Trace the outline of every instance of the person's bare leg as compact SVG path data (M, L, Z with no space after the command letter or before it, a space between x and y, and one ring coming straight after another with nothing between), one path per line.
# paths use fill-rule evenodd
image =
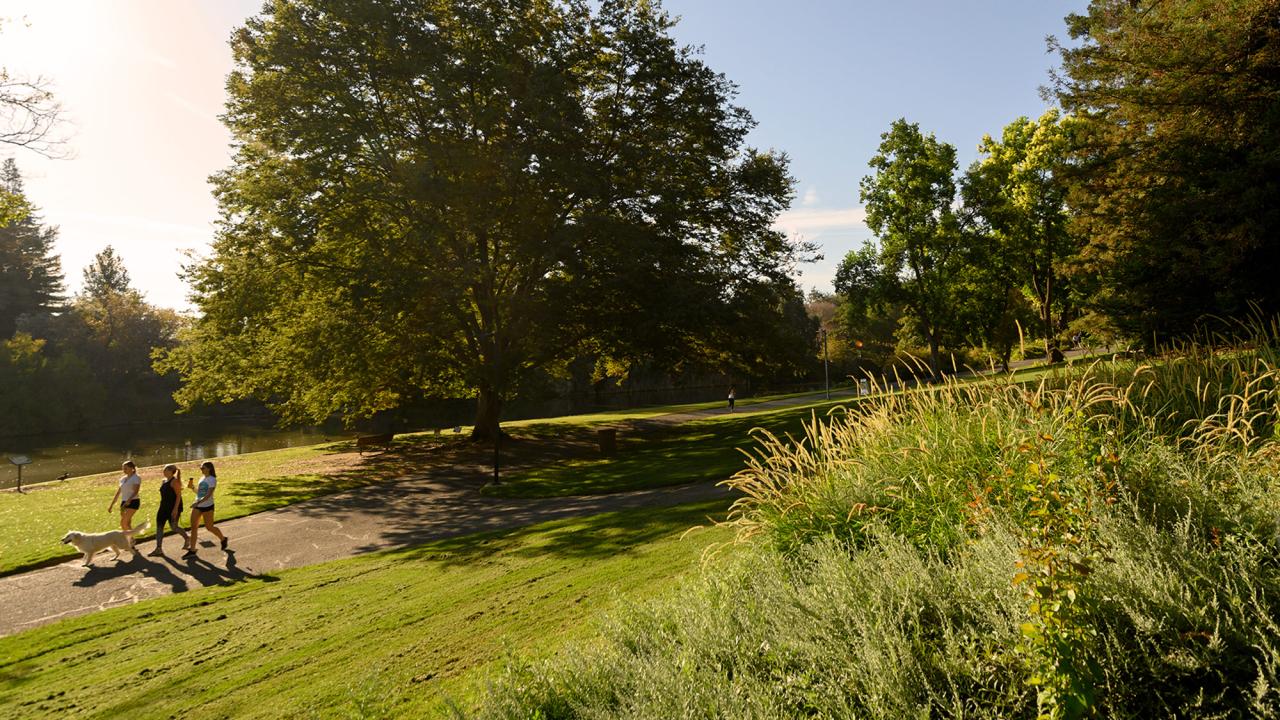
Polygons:
M193 509L190 516L190 526L188 542L186 546L189 551L194 552L197 546L198 532L198 524L200 520L200 511Z
M123 509L121 512L121 529L126 531L132 529L131 521L136 510L132 509Z
M215 525L213 520L212 513L204 513L204 520L205 528L214 535L219 538L220 541L225 541L226 539L224 535Z

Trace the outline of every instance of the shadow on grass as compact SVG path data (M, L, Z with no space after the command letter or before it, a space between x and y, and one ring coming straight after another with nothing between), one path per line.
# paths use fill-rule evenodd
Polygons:
M666 507L657 513L650 508L596 514L562 521L551 529L543 525L511 531L463 536L440 540L397 552L398 556L414 560L426 560L450 566L474 565L505 556L535 559L554 557L575 560L596 560L627 555L636 549L664 538L676 536L696 526L709 526L724 518L730 503L728 497Z
M626 429L620 434L623 439L616 454L535 468L512 477L503 485L484 489L487 494L504 497L550 497L585 494L609 493L640 488L650 488L727 479L744 467L744 452L759 446L751 431L762 427L777 435L800 435L813 413L810 407L739 418L719 417L713 420L674 426L658 427L637 423L631 429L634 439L626 439Z

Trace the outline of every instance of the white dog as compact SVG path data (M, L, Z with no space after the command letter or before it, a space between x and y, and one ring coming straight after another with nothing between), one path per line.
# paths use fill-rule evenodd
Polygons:
M132 537L135 533L146 531L150 525L149 521L142 527L129 530L120 530L98 533L83 533L75 531L68 532L61 541L64 544L71 544L84 554L84 561L83 566L88 567L96 554L110 548L114 553L114 559L119 560L122 551L134 552Z

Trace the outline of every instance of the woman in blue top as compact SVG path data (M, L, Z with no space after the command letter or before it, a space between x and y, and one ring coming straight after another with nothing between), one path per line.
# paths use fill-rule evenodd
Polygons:
M217 480L213 463L205 460L199 467L203 477L195 488L197 497L193 503L190 519L190 529L187 549L183 556L187 558L197 555L197 543L198 525L202 517L206 528L220 540L222 550L227 551L228 539L214 524L214 495L216 490ZM193 485L193 481L189 479L187 484L190 489Z

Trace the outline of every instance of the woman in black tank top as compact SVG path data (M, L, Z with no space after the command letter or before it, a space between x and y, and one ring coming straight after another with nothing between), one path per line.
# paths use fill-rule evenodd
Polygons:
M162 556L162 546L166 522L172 530L182 535L185 544L188 535L181 530L178 522L183 509L180 470L176 465L170 464L163 468L164 479L159 489L161 496L156 518L156 548L148 555L153 556Z

